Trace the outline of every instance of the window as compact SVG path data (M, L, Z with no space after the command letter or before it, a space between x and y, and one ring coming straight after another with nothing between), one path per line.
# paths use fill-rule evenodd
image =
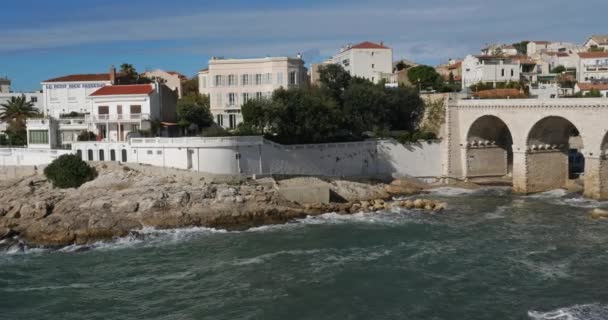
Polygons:
M288 79L289 83L287 84L291 85L295 85L296 83L296 73L295 71L291 71L290 73L289 71L289 81Z
M93 150L90 150L89 148L88 153L88 159L89 161L93 161Z
M109 107L107 106L98 106L98 114L101 115L108 115L109 113Z
M122 114L122 105L117 105L117 114Z
M371 55L372 56L374 56L374 52L372 50Z
M48 144L49 140L48 139L48 131L46 130L30 130L29 133L29 143L34 144Z
M228 86L236 86L237 84L236 79L236 75L232 74L230 75L228 75Z
M113 149L111 149L110 152L110 161L116 161L116 151Z
M249 85L249 76L248 74L244 74L240 77L242 78L241 80L241 84L244 86Z
M256 92L256 99L262 99L263 97L263 93L261 92Z
M256 74L255 77L255 85L261 85L262 83L262 74Z
M222 86L222 76L220 75L216 75L214 80L216 81L214 83L216 87L218 87Z
M30 100L32 103L36 103L38 101L37 97L32 96L30 99Z
M250 96L249 98L249 93L243 93L242 96L242 102L245 103L249 100Z
M236 115L234 114L230 114L229 117L229 128L232 129L236 128Z
M502 69L501 70L501 76L504 77L505 76L505 72L504 68Z
M278 73L277 74L277 84L282 85L283 83L283 74L284 73L280 72Z
M102 138L106 138L106 126L105 124L101 124L99 125L98 126L98 131L100 135L101 133Z
M131 132L138 132L140 129L139 125L135 124L132 124L131 127Z
M146 154L147 153L149 155L153 155L153 150L147 150Z
M157 150L156 153L158 155L162 155L162 150Z
M141 114L141 105L130 105L130 113L133 114Z
M216 121L218 125L218 126L223 127L223 116L222 114L218 114L216 117Z
M122 162L127 162L127 151L126 149L122 149L121 154Z
M82 150L78 149L80 150L77 150L77 156L82 159Z
M375 68L375 64L372 64L371 67L373 70Z
M268 84L272 84L272 75L271 73L267 73L265 77L265 83Z
M515 76L514 75L514 71L515 70L511 69L511 77Z
M236 103L236 93L229 93L228 96L228 102L229 106L234 106Z
M104 154L104 150L99 150L99 161L104 161L105 159Z

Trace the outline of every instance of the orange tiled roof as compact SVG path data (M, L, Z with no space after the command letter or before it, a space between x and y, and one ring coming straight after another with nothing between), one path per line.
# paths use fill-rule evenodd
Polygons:
M580 56L578 57L586 59L589 58L608 58L608 52L582 52L577 54Z
M150 94L154 89L152 85L148 84L140 84L138 85L122 85L106 86L99 89L91 94L90 96L98 96L119 95L133 95Z
M352 46L351 48L356 49L390 49L382 44L379 44L367 41L357 44Z
M489 99L490 98L520 98L525 97L525 95L521 93L519 89L489 89L491 90L487 90L479 91L472 94L475 96L481 98Z
M608 84L602 84L584 83L578 83L577 85L581 91L588 91L594 89L602 91L607 90L608 90Z
M78 74L68 75L64 76L43 81L44 82L76 82L99 81L110 81L110 76L108 72L103 74Z

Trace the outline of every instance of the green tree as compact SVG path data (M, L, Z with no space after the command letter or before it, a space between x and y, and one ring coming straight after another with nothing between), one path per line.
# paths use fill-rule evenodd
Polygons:
M190 130L191 126L195 125L198 130L208 127L213 123L213 118L210 112L209 105L209 98L205 95L196 94L187 95L178 101L176 110L177 114L178 124L182 129L186 131Z
M85 130L84 130L80 132L77 137L77 141L96 141L97 137L97 135L93 132Z
M341 117L343 120L343 128L348 129L350 134L355 137L360 138L365 131L375 131L388 129L386 118L387 97L384 88L366 81L354 81L345 91L343 95L343 106L341 112Z
M94 179L97 175L96 170L83 161L79 156L72 154L65 154L54 160L44 169L44 173L47 178L55 187L62 188L77 188L86 182Z
M441 83L441 77L433 67L424 65L421 65L408 69L407 74L408 78L412 84L422 87L432 87L436 86Z
M597 89L590 89L586 94L585 92L584 97L602 97L602 96L601 92Z
M425 106L424 102L414 88L402 86L397 87L399 88L385 88L386 96L386 111L385 120L391 130L406 130L413 131L418 125L424 113Z
M153 82L153 80L143 76L138 73L133 65L128 63L123 63L120 67L120 75L117 80L119 84L125 85L132 84L145 84Z
M527 53L527 46L529 42L530 41L522 41L520 42L514 43L512 44L516 49L518 53L519 54L526 55Z
M13 96L6 102L0 105L0 120L10 124L17 123L23 126L25 125L25 121L27 118L40 116L39 109L35 108L33 103L27 100L26 95L22 95L17 97Z
M604 52L604 48L602 47L594 46L590 46L592 47L589 47L587 51L590 52Z
M182 83L182 95L185 96L190 96L199 95L198 78L197 76L190 78Z
M32 102L28 101L24 94L17 97L12 97L6 102L0 105L0 121L7 123L8 125L6 132L7 136L7 141L9 145L23 145L27 144L26 119L28 118L41 116L39 109L35 108Z
M326 65L319 66L319 78L321 83L321 87L329 91L331 95L336 101L340 101L342 93L346 90L351 81L351 76L341 65L335 64L330 64Z
M557 66L551 70L551 73L560 74L567 70L566 69L563 65L559 65Z

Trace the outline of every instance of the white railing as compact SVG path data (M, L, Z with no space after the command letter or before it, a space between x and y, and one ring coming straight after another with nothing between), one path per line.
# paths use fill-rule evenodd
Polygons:
M123 121L127 122L132 121L137 121L150 120L150 114L101 114L99 115L87 115L84 119L88 122L95 122L118 121Z
M251 145L262 145L264 140L262 136L241 136L239 137L194 137L172 138L131 138L129 142L132 146L145 146L152 145L156 146L161 145L172 146L193 146L191 147L200 146L228 146Z
M50 119L46 118L30 118L26 119L26 126L37 125L49 125L51 121Z
M60 125L63 126L86 126L87 124L87 122L85 118L61 118L57 120Z

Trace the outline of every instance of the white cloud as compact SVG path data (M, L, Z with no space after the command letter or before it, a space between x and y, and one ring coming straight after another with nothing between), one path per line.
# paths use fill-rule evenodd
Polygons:
M590 0L584 5L565 0L533 1L462 0L458 1L429 0L413 4L409 1L378 0L371 3L358 4L348 3L340 7L336 5L302 9L279 9L264 11L220 11L156 17L138 16L128 19L71 23L0 31L0 53L40 49L85 46L93 44L144 41L170 41L173 45L153 44L151 50L171 52L188 52L206 55L245 56L292 54L299 51L314 52L320 55L330 55L346 42L363 40L384 41L395 49L395 56L423 60L455 57L475 50L487 42L506 42L527 39L555 39L582 42L587 34L601 32L603 18L593 19L594 13L587 11L589 18L571 14L579 8L583 10L588 7L608 7L603 0Z

